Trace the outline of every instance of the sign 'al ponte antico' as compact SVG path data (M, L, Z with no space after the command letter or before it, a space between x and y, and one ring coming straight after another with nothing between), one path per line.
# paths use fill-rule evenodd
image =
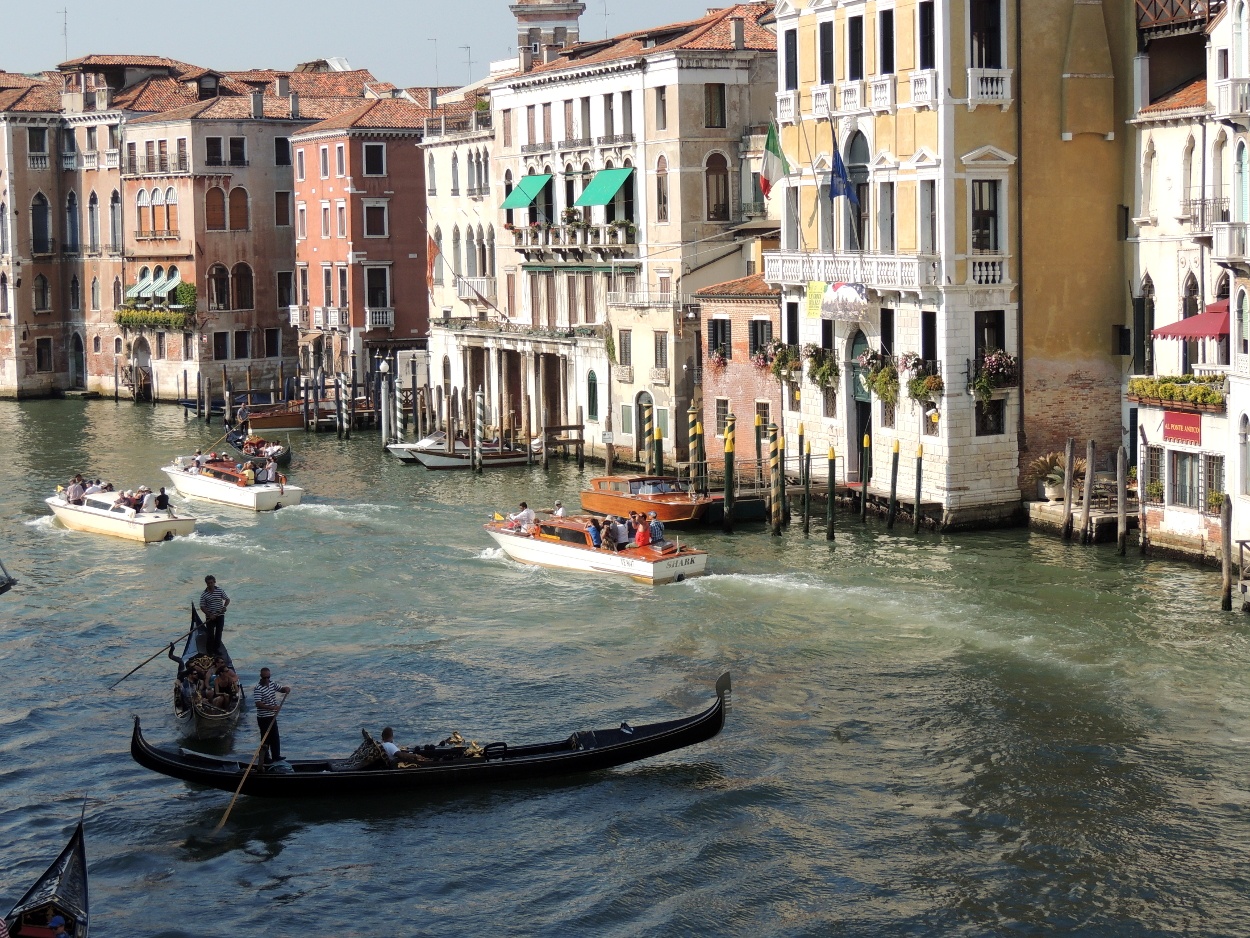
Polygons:
M1202 419L1201 414L1186 413L1171 411L1164 411L1163 438L1165 442L1171 442L1195 445L1201 445L1202 437Z

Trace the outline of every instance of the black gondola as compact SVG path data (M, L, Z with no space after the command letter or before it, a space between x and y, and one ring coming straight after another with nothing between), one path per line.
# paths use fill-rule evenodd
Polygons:
M610 768L700 743L714 737L722 729L731 684L728 671L716 683L717 700L705 711L692 717L632 727L624 722L615 728L574 732L566 739L544 744L513 746L498 741L474 751L471 746L441 744L415 750L423 761L393 767L366 731L364 743L346 760L291 760L267 769L255 766L241 789L244 794L267 797L330 797L346 795L399 793L472 784L501 784L542 777L561 776ZM153 747L143 738L139 717L135 718L130 752L137 763L158 773L226 791L236 791L249 765L250 756L213 757L181 749L176 752Z
M18 582L16 578L12 577L4 567L3 563L0 561L0 596L8 592Z
M175 715L187 735L199 738L214 738L224 736L234 728L245 704L245 696L241 687L231 699L229 706L223 709L213 705L188 686L184 686L183 677L193 664L205 672L217 654L222 657L232 669L234 664L223 642L215 654L208 653L208 638L205 626L197 611L192 607L192 627L178 662L179 668L173 691L173 703Z
M249 435L243 428L230 429L225 436L226 442L245 458L255 460L262 460L266 458L256 452L248 452L247 448ZM275 463L283 468L289 466L292 458L292 449L290 445L277 444L275 440L275 445L281 446L280 450L274 454ZM269 445L269 441L257 437L251 439L259 439L262 444Z
M53 936L55 930L48 924L57 916L64 918L67 933L75 938L87 938L89 925L88 882L83 823L80 819L74 834L57 858L7 915L4 920L12 938Z

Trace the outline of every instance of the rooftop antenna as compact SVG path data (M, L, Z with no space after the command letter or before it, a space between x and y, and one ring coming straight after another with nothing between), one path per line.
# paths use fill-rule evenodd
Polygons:
M605 33L604 38L606 39L610 38L610 31L608 25L609 9L608 0L604 0L604 11Z
M63 29L64 51L64 60L68 62L68 13L67 8L63 8L61 12L63 16Z
M472 84L472 68L471 47L467 45L460 47L466 52L469 76L467 84Z
M434 86L439 88L438 71L438 67L437 38L429 37L427 41L434 43L434 51L433 55L434 65L434 78L435 76Z

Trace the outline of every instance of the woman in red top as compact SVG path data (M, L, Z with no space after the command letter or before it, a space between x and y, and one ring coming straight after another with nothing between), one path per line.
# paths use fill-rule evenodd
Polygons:
M635 544L638 548L650 545L651 541L649 525L645 523L638 523L635 538Z

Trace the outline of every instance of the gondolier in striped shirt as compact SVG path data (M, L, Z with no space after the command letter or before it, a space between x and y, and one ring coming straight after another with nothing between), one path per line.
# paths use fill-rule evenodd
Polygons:
M267 764L281 760L280 734L276 721L281 702L278 695L287 695L291 690L289 686L279 686L271 681L271 670L267 667L260 670L260 679L253 691L253 701L256 709L258 729L264 741L263 745L264 763Z
M224 627L224 618L231 599L218 587L214 576L208 574L205 578L206 589L202 593L200 599L200 610L204 613L206 630L207 646L206 651L210 654L216 654L220 649Z

